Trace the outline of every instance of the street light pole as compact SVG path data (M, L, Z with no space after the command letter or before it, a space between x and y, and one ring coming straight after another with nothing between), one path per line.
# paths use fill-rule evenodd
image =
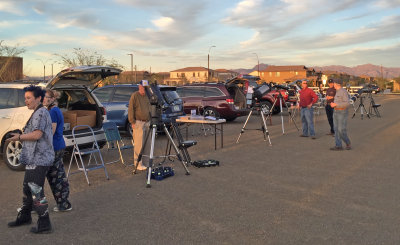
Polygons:
M43 64L44 75L43 73L43 82L45 82L45 73L46 67L45 66L48 61L52 59L46 59L48 60L44 61L41 59L36 59L42 62L41 63Z
M209 69L209 65L210 51L212 47L217 47L213 45L211 46L210 46L208 54L208 61L207 76L207 81L210 82L209 74L210 75Z
M260 77L259 64L259 59L257 53L252 53L256 55L258 64L257 66L258 74L257 72L258 76L259 77Z
M131 56L131 76L133 76L133 53L128 53L130 54L126 54Z

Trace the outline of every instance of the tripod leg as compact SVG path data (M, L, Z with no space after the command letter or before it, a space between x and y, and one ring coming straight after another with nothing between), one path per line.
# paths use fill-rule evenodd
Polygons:
M148 139L150 135L151 130L152 131L151 127L146 133L145 140L137 159L136 164L134 162L134 171L133 169L132 174L136 174L137 169L138 165L142 158L144 150L145 147L143 147L144 146L146 146Z
M281 96L280 91L278 91L279 93L280 109L281 124L282 130L282 134L285 134L284 125L283 118L283 114L282 101L283 103L282 98L282 94Z
M269 116L270 124L271 126L272 124L272 116L274 109L276 105L277 100L278 102L278 97L276 97L269 111L267 119Z
M253 111L254 110L251 110L244 124L238 137L236 143L239 143L240 138L242 134L243 133L244 133L245 128L249 120L249 118L250 118ZM261 113L262 114L263 114L262 110Z
M271 142L268 129L267 130L267 125L265 117L263 113L261 113L261 117L263 122L263 127L264 141L266 137L267 136L269 143L270 147L272 145Z
M287 110L288 108L288 113L295 126L298 131L299 131L299 129L295 120L295 119L292 114L290 110L289 109L288 107ZM287 107L287 104L284 98L282 97L281 97L283 101L283 102ZM282 122L283 124L283 119Z
M154 150L155 136L157 128L156 124L155 126L154 124L152 128L152 132L151 136L152 136L151 140L151 144L149 160L149 165L147 169L147 180L146 187L148 188L152 187L151 186L150 182L153 163L154 155Z
M173 147L174 148L179 160L180 160L186 172L186 175L190 175L190 173L187 167L188 162L184 162L184 161L180 152L178 148L172 138L170 134L165 125L164 123L163 125L163 129L165 133L170 141Z
M357 110L356 108L353 114L352 118L354 118L354 117L359 109L360 109L361 103L357 108Z

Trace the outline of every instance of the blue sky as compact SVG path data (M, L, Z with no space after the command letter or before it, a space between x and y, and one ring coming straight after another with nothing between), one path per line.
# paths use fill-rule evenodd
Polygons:
M68 54L75 48L81 48L99 52L107 59L115 59L130 71L130 57L127 53L133 53L133 63L138 70L169 71L189 66L200 66L207 67L207 55L210 49L210 69L223 68L229 69L242 68L250 68L257 64L257 55L260 63L275 65L300 65L313 66L336 65L355 66L368 63L390 67L400 67L400 0L203 0L19 0L0 0L0 38L6 46L21 46L27 50L22 56L24 60L24 74L29 75L43 75L43 61L49 74L52 63L55 74L62 69L55 54Z

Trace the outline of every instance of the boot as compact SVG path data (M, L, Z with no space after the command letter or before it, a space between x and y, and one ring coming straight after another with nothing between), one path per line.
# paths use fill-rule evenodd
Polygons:
M32 227L30 231L33 233L39 234L40 233L44 234L45 233L51 233L52 231L52 227L50 222L49 215L47 214L43 216L39 216L39 218L37 222L37 227Z
M32 211L21 209L18 213L16 220L8 223L8 227L15 227L23 225L30 224L32 223L31 212Z

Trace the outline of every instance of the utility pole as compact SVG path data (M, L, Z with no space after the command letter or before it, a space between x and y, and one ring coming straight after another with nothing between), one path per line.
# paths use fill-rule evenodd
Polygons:
M256 55L257 59L257 65L258 63L257 67L258 73L257 72L259 78L260 76L259 63L259 59L257 53L252 53Z
M43 60L38 58L39 59L35 59L40 61L41 61L41 62L43 65L43 74L44 72L43 77L43 82L45 82L45 78L46 66L45 66L48 61L52 59L48 59L44 61Z
M131 56L131 79L133 76L133 53L128 53L127 55Z
M207 76L207 81L210 82L210 81L209 74L210 76L209 65L210 55L210 51L212 47L217 47L213 45L211 46L210 46L208 54L208 61Z
M135 64L135 83L137 83L137 67Z

